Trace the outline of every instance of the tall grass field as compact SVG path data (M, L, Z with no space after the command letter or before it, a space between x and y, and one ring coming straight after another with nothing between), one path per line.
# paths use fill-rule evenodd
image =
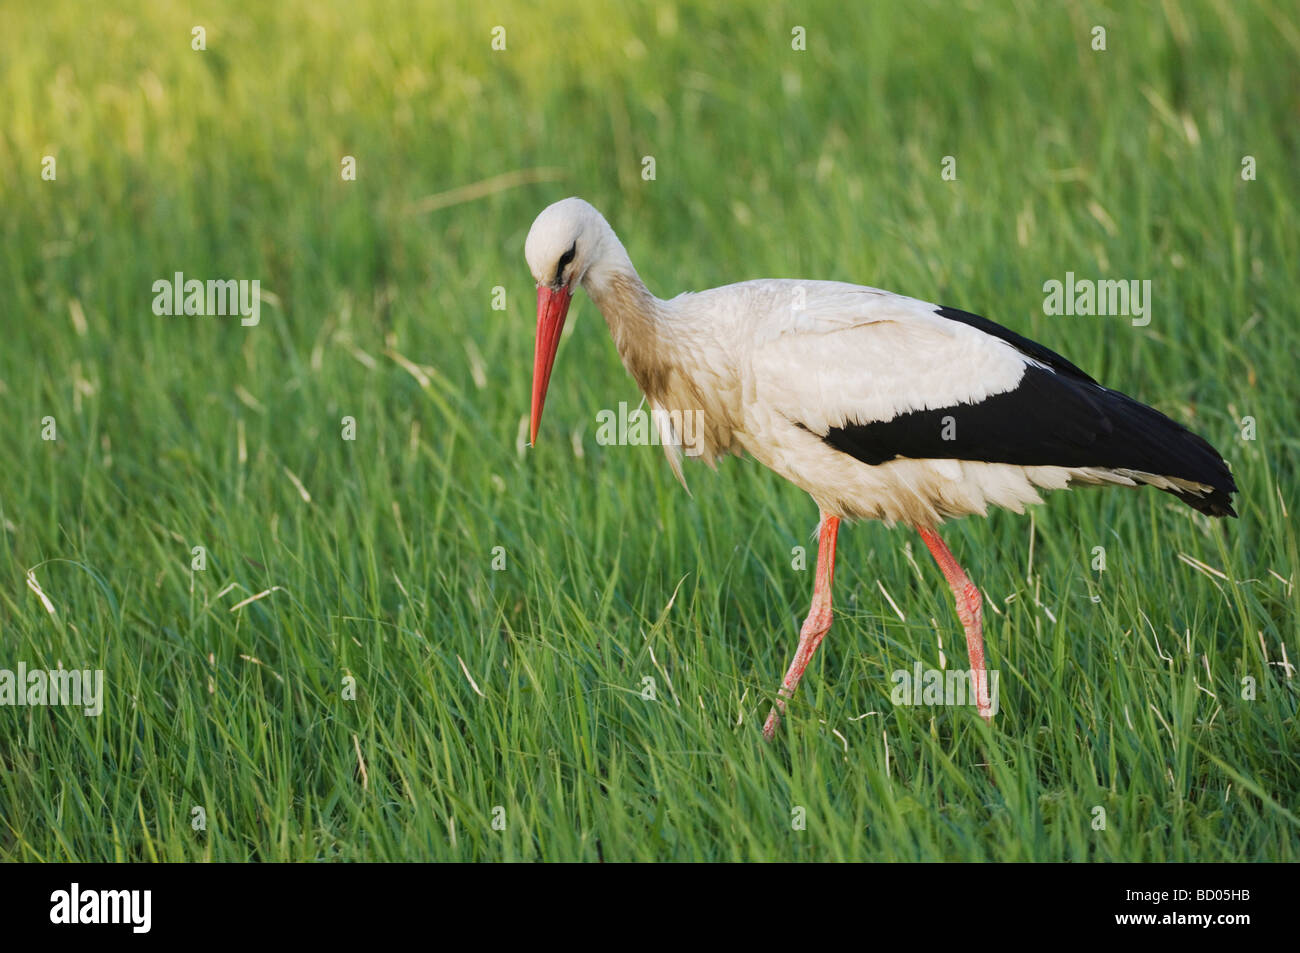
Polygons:
M1018 2L562 3L241 2L203 7L166 0L105 5L54 0L6 7L0 48L0 858L13 861L1293 861L1300 859L1300 630L1297 607L1300 416L1300 10L1286 2ZM747 458L686 467L687 494L655 445L599 439L598 414L641 403L595 307L579 293L560 349L537 447L526 446L536 302L522 242L539 210L574 194L605 212L651 290L662 297L761 276L848 280L975 312L1029 337L1205 436L1232 465L1239 519L1210 520L1155 489L1059 491L1024 515L1001 511L944 524L943 536L984 593L989 666L999 673L999 712L988 726L969 704L898 704L895 673L967 668L965 644L946 584L914 531L862 522L840 534L834 625L771 745L760 731L812 595L817 508L807 495ZM1147 316L1051 314L1045 287L1066 278L1150 282ZM259 282L257 316L165 313L158 297L176 277ZM88 672L80 705L27 694L19 670Z

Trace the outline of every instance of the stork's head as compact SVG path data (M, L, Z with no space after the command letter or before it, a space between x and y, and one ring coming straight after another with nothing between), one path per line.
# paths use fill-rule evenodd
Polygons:
M529 231L525 245L525 257L537 285L537 321L535 363L531 404L530 443L535 441L554 359L575 286L585 280L589 271L606 253L608 238L617 241L607 223L595 208L580 198L570 197L550 205L539 214Z

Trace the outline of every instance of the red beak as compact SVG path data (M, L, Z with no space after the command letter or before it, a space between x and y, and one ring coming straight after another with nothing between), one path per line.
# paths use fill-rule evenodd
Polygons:
M572 297L572 289L565 287L557 291L543 285L538 287L538 311L530 428L530 445L535 443L550 377L561 334Z

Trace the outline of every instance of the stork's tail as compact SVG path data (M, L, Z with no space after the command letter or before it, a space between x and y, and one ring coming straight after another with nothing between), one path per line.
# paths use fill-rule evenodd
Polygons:
M1214 517L1237 517L1231 498L1238 489L1225 460L1209 442L1156 410L1118 392L1106 390L1106 402L1119 413L1107 414L1116 425L1107 442L1115 464L1110 468L1137 481L1168 492L1198 511Z

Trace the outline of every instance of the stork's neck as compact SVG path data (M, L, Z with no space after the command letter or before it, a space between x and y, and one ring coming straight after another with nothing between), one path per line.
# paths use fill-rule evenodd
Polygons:
M583 287L605 317L623 363L655 409L680 414L677 440L692 442L690 454L708 460L736 447L734 433L740 425L739 386L719 386L719 382L735 381L741 380L730 350L719 337L718 308L691 307L697 295L681 295L669 301L660 300L647 289L612 230L606 231L600 252L582 278ZM673 441L664 438L664 449L680 480L680 452Z
M665 304L647 289L618 239L610 229L602 242L600 255L582 278L582 285L604 317L624 364L649 398L656 399L674 349Z
M634 335L634 343L649 342L661 334L662 302L651 293L628 261L625 268L611 268L594 275L595 268L584 278L583 286L604 317L622 353L624 339Z

